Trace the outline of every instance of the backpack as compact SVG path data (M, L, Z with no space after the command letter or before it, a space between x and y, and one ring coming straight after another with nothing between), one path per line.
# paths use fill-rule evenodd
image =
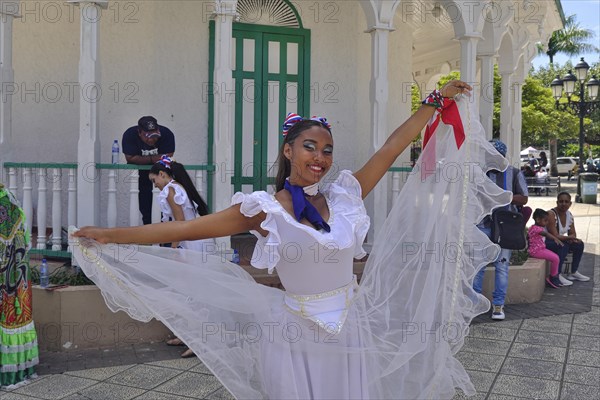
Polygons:
M491 217L492 223L492 241L504 249L517 250L523 250L527 248L527 242L525 230L525 220L521 212L512 210L508 206L494 210ZM497 177L502 176L502 187L507 191L506 178L506 171L501 175L497 173ZM513 185L510 189L514 189L514 182L517 177L513 169Z

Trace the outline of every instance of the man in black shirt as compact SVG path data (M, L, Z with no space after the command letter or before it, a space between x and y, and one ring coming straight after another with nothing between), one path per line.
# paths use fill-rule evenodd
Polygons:
M122 139L122 149L128 164L147 165L151 165L160 160L162 155L173 156L175 149L175 142L174 135L170 129L164 126L158 125L156 118L149 116L144 116L138 120L138 125L128 128L124 133ZM151 224L152 197L152 183L149 179L149 170L139 170L139 209L142 215L143 224Z

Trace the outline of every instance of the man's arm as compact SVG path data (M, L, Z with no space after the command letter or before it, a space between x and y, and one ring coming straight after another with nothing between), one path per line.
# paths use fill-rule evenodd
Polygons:
M125 157L128 164L145 165L149 165L153 164L157 162L162 158L162 154L156 155L149 155L145 156L139 155L129 155L125 154ZM166 156L172 157L174 153L167 153Z
M524 175L521 171L516 168L513 169L513 174L516 174L513 180L513 195L512 204L519 206L523 206L527 204L528 200L528 191L526 181Z

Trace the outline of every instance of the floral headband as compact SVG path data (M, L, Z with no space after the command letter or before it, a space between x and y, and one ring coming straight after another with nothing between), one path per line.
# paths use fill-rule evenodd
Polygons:
M175 160L173 160L169 157L166 155L162 155L161 159L158 161L156 161L165 167L165 168L170 169L171 169L171 163Z
M286 118L283 124L282 129L282 136L286 137L290 129L297 123L306 119L302 117L295 113L289 113ZM315 121L320 123L329 129L331 129L331 125L328 123L326 118L322 117L312 116L309 120Z

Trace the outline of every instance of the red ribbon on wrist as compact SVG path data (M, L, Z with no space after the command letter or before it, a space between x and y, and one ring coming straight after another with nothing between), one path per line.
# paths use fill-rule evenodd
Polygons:
M465 140L465 134L458 107L455 101L451 99L445 99L444 104L441 109L437 109L435 114L431 123L427 125L423 141L423 157L421 165L421 177L424 179L435 173L435 165L436 161L435 150L435 138L434 134L441 120L444 124L453 126L455 140L457 145L457 149L460 149ZM425 147L430 143L430 147L425 152Z

